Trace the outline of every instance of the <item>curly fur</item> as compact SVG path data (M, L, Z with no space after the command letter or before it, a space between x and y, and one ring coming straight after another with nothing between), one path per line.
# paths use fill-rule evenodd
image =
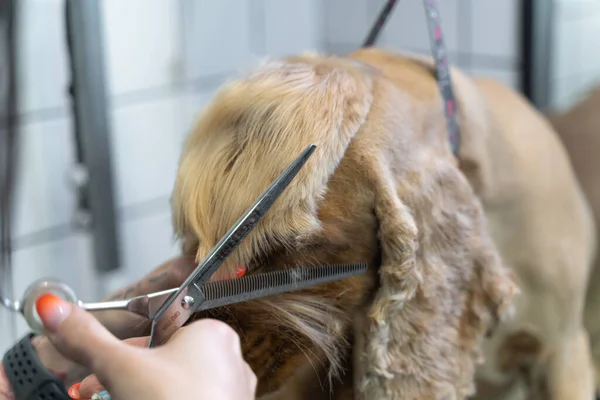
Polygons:
M485 363L477 369L477 399L587 399L593 396L593 378L587 330L583 320L584 298L595 246L591 211L576 178L567 153L547 120L516 92L489 79L470 79L455 69L451 70L456 95L457 95L462 144L458 165L484 206L488 229L505 265L509 266L521 291L514 304L513 318L503 321L483 343ZM441 130L445 121L441 112L442 106L430 59L412 55L403 55L376 49L365 49L350 55L377 68L408 96L416 109L428 111L425 116L417 114L411 117L426 126L436 121Z
M485 335L493 331L517 290L488 233L482 207L471 185L450 152L438 103L432 107L401 88L380 69L355 59L308 54L267 63L253 72L224 86L200 116L184 147L172 199L175 228L185 252L202 259L219 238L290 162L310 143L318 145L315 153L274 206L223 267L229 269L238 262L248 265L250 273L301 264L365 261L369 263L371 274L210 312L211 316L225 320L241 333L244 355L259 378L259 396L271 398L459 399L473 393L474 366L481 361L480 346ZM483 181L486 168L474 166L470 173ZM466 143L466 154L475 154L483 147ZM332 379L328 385L319 379L328 374Z

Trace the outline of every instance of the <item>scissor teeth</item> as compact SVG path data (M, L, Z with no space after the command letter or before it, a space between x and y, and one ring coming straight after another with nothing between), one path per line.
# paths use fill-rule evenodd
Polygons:
M367 263L351 263L349 264L335 264L331 265L294 268L247 276L232 280L213 281L204 285L203 290L205 301L198 311L225 305L300 289L322 283L338 280L365 272L367 268Z

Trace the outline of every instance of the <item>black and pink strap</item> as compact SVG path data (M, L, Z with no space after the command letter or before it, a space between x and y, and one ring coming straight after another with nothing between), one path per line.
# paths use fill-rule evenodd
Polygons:
M431 46L435 63L437 81L444 104L444 111L447 123L448 138L454 155L458 157L460 149L460 131L457 119L457 102L453 91L453 87L448 63L447 54L443 37L438 9L435 0L423 0L427 19ZM388 0L381 11L367 38L363 44L363 47L368 47L374 45L397 0Z
M371 29L367 37L362 46L363 47L369 47L373 45L376 41L380 33L392 10L396 3L396 0L388 0L380 12L378 17L375 23Z

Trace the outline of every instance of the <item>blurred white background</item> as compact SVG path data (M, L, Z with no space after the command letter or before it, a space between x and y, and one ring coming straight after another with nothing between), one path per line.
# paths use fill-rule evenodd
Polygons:
M551 96L551 102L555 109L561 110L571 106L589 91L591 87L600 84L600 0L553 0L554 12L552 47L551 56L551 73L553 86Z
M210 99L216 88L229 76L267 55L280 56L311 50L343 53L358 48L385 0L101 0L109 100L110 133L119 227L122 241L122 264L117 272L104 276L94 275L89 237L70 228L75 206L75 194L67 179L74 160L70 112L67 94L68 76L64 27L64 9L62 0L21 0L20 51L21 140L19 174L17 178L13 288L16 295L20 295L31 281L43 276L55 276L72 285L84 300L92 300L140 277L179 250L173 241L169 209L169 199L183 138L192 125L194 116ZM519 89L520 2L516 0L439 0L443 28L451 61L470 73L492 77ZM599 51L587 53L576 41L600 37L600 14L583 25L572 22L590 15L573 4L587 2L562 0L571 13L560 24L559 57L568 53L572 60L559 62L555 74L560 89L556 95L564 105L590 77L582 57L594 57L598 64ZM399 0L379 42L381 46L430 53L422 0ZM6 329L0 329L0 351L4 352L14 340ZM19 336L27 332L27 326L19 319ZM6 326L8 316L0 313L0 325Z

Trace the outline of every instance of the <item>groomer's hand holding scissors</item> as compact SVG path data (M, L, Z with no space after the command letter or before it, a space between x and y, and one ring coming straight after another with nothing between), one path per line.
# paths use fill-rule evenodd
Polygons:
M179 286L196 266L192 257L176 257L160 265L144 278L108 296L107 300L115 300L138 296ZM89 373L87 369L65 358L53 345L46 336L39 336L31 339L42 364L68 385L80 380ZM110 310L93 313L95 317L117 338L124 339L145 335L149 332L149 321L137 314L116 310ZM217 279L225 279L230 277L222 277L218 276Z
M219 276L219 270L224 261L258 223L293 179L314 151L315 145L310 145L282 173L230 228L179 287L123 300L95 303L82 303L68 286L59 282L35 282L25 296L24 314L29 324L39 331L45 330L49 340L66 356L77 363L92 369L107 387L125 398L189 398L197 387L208 398L247 398L248 392L253 396L256 378L242 359L239 339L234 333L235 345L222 338L214 343L207 342L211 334L189 334L190 328L182 328L196 312L297 290L367 272L367 262L290 268L242 277L246 268L232 272L239 280ZM150 337L146 342L138 340L125 344L110 332L110 322L105 320L105 326L83 310L104 311L117 309L137 314L151 321ZM31 353L30 343L21 341L17 349L13 348L7 353L5 366L16 392L24 393L31 390L19 376L22 371L16 371L14 362L22 356L39 362ZM130 335L137 327L120 320L113 332L120 326ZM36 320L32 304L43 319L43 324ZM130 346L135 342L138 346L146 344L151 350ZM53 294L53 289L68 300L62 300ZM224 325L217 331L226 336ZM58 384L50 377L51 387ZM239 378L244 382L241 386L236 383ZM210 282L225 278L225 282ZM35 304L30 299L38 299Z
M177 331L165 345L150 349L146 348L149 338L139 338L122 341L110 333L99 321L86 311L53 295L44 295L37 300L37 310L44 324L48 338L63 355L94 372L95 376L86 379L78 389L69 391L71 395L79 395L81 399L89 398L100 389L98 381L111 393L113 399L147 400L160 399L254 399L257 380L251 369L243 359L238 335L224 323L208 319L197 321Z

